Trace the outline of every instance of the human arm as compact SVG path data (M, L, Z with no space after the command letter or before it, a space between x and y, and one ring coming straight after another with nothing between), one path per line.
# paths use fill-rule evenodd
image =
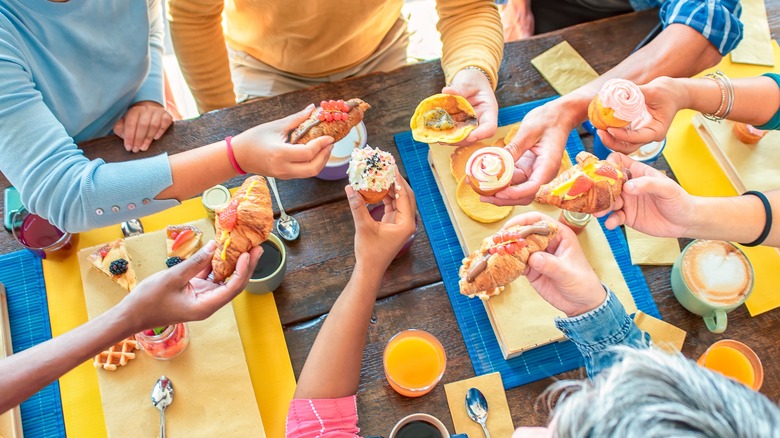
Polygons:
M500 7L501 17L505 42L515 41L530 37L534 34L534 17L531 8L531 0L509 0L507 3Z
M683 188L666 176L653 168L619 153L612 153L609 160L629 169L633 176L624 186L621 195L614 204L612 213L606 221L606 226L611 229L621 225L625 225L650 235L666 237L683 237L741 242L752 242L760 235L765 225L766 217L763 204L759 198L753 195L747 195L731 197L706 197L689 195ZM774 213L770 232L763 244L780 248L780 223ZM775 212L780 211L780 190L773 190L765 193Z
M587 109L590 102L598 92L605 81L614 78L625 78L642 85L659 76L688 77L714 65L739 42L741 35L741 25L738 20L739 4L734 0L723 0L704 3L687 0L670 0L664 2L660 12L661 18L666 26L659 36L600 77L570 93L533 110L526 116L517 133L507 148L517 160L524 155L517 178L521 183L510 187L485 200L498 205L529 204L542 183L549 182L557 173L564 146L569 133L587 119Z
M200 111L204 112L236 105L222 24L223 0L168 0L168 13L172 42L183 74L191 90Z
M469 143L490 137L496 133L498 108L494 92L498 78L497 74L503 55L503 41L501 21L493 0L437 0L437 9L439 20L437 27L440 32L443 46L442 65L448 86L443 89L443 93L460 95L467 99L475 109L479 125L462 143Z
M212 240L195 254L180 264L145 279L117 305L75 329L21 352L0 360L0 414L17 405L76 366L91 358L104 349L133 334L149 328L163 326L181 322L205 319L239 294L246 285L262 251L260 246L240 256L236 272L226 284L219 285L205 279L211 267L211 259L216 246Z

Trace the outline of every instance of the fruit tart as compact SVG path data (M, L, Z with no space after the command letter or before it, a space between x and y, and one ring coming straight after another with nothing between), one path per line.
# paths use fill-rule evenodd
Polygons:
M560 174L549 183L541 186L535 197L536 202L554 205L569 211L585 213L595 213L609 209L620 194L624 183L632 176L627 168L619 169L613 164L605 160L600 160L592 154L582 151L576 157L577 165L573 166Z
M473 153L467 162L465 172L474 191L484 196L491 196L509 186L511 181L514 170L514 158L506 149L499 147L486 147L477 150Z
M467 100L461 96L448 94L436 94L425 99L418 105L410 122L411 129L414 140L426 143L456 143L464 140L478 125L475 110Z
M169 225L166 229L166 239L167 255L166 264L169 268L188 258L200 248L203 232L195 226L189 225Z
M222 282L235 271L237 260L240 255L259 245L266 240L271 232L273 224L273 213L269 190L264 177L254 175L246 179L238 190L233 194L229 203L225 206L216 210L215 230L217 247L212 259L212 266L215 282Z
M616 78L606 81L599 92L590 103L588 109L588 118L597 129L606 130L610 127L619 128L631 127L636 128L651 118L647 110L644 95L636 84L628 80Z
M534 224L522 226L514 226L500 231L484 239L479 249L473 252L463 259L462 265L459 270L460 279L459 284L461 294L486 300L502 292L505 286L521 276L525 271L529 257L532 253L545 250L557 232L557 224L547 221L540 221Z
M396 183L396 173L395 160L392 154L367 146L361 149L356 149L352 152L348 170L349 181L355 191L358 191L369 204L380 202L388 193L391 186Z
M135 271L123 240L121 238L104 245L87 257L92 265L110 277L123 288L130 293L137 283Z
M362 121L365 111L371 108L369 104L358 98L346 100L336 100L322 101L319 107L315 108L310 117L290 133L290 144L305 144L315 138L323 136L332 136L335 143L347 136L351 129Z

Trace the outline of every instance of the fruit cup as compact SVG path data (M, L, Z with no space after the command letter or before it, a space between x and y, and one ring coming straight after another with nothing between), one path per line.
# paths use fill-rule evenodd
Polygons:
M189 343L189 331L188 326L184 323L180 323L163 327L162 330L156 329L148 329L136 334L135 337L143 351L152 358L163 360L169 360L179 355L185 350Z

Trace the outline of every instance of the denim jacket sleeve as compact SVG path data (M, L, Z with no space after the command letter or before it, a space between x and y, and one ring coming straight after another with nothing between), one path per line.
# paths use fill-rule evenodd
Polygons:
M615 351L609 347L624 345L640 348L650 346L649 337L638 328L613 292L606 287L607 297L604 303L595 309L576 317L564 318L556 318L555 322L557 327L573 342L584 357L586 370L590 378L613 365L616 361Z

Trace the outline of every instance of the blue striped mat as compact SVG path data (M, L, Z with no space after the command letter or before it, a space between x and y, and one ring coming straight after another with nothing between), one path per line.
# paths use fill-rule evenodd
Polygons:
M533 349L509 360L504 359L482 302L460 294L458 283L458 270L464 256L427 159L428 145L414 141L410 132L395 135L395 141L407 174L415 176L409 180L417 198L417 204L458 323L477 376L500 371L505 388L511 388L548 377L583 366L584 362L574 344L568 341L550 344ZM621 230L606 230L603 218L600 223L638 308L644 312L657 318L661 317L640 268L631 264L627 243ZM500 109L498 123L502 126L520 121L532 109L545 103L553 98ZM574 130L569 136L566 147L567 152L572 158L585 148Z
M20 352L52 338L51 333L47 299L41 260L25 249L12 253L0 255L0 280L6 288L12 341L14 353ZM37 437L66 437L62 412L59 383L55 381L21 404L21 412L24 436L28 438Z

